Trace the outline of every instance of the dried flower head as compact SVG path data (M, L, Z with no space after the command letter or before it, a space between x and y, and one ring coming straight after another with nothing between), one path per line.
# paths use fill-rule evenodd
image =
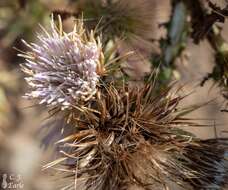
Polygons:
M112 39L116 37L125 39L132 45L145 49L145 46L151 47L151 41L153 37L153 32L155 28L155 15L151 8L156 8L156 2L152 0L116 0L79 0L76 5L77 5L77 11L76 11L79 15L83 12L83 15L87 20L86 25L93 28L98 25L98 31L101 32L105 41ZM138 43L140 40L140 44Z
M90 109L84 109L83 114L71 113L68 120L73 129L71 134L58 141L61 155L59 159L45 166L45 168L54 167L58 164L62 164L67 167L61 170L65 176L71 177L72 184L64 184L70 189L74 189L82 185L84 190L121 190L129 189L129 185L135 185L139 189L152 190L156 189L159 190L172 189L171 182L177 186L183 186L187 189L204 189L205 184L209 187L216 187L213 189L219 189L219 184L224 185L226 182L227 169L224 163L226 162L224 157L227 146L226 141L221 144L214 139L213 150L209 149L211 141L204 141L197 140L190 134L178 128L195 124L183 117L188 110L179 110L177 106L179 102L182 98L178 96L173 97L169 90L165 91L158 96L154 95L154 90L151 85L147 86L142 89L117 88L110 85L99 92L91 105Z
M99 78L98 71L100 67L101 46L99 42L95 40L92 30L88 36L84 29L82 21L77 21L72 32L68 33L63 32L62 28L61 19L59 19L59 27L57 27L52 18L50 32L48 32L43 28L43 34L38 34L38 42L30 44L24 41L23 42L31 51L19 55L26 59L26 63L22 64L22 69L29 77L25 78L31 88L30 92L26 94L26 97L34 99L38 99L40 104L45 104L49 106L56 107L63 109L77 106L79 102L87 101L89 99L96 93L97 85Z

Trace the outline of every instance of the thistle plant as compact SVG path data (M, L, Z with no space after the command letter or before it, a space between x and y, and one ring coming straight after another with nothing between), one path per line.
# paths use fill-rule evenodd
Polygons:
M184 130L185 126L200 126L184 116L196 108L192 107L185 109L179 108L179 104L184 98L173 92L173 85L157 94L154 88L154 83L149 80L141 87L131 87L127 81L113 74L112 69L117 71L113 73L121 72L116 56L107 64L105 60L109 59L108 54L103 52L103 48L99 41L96 41L93 32L86 32L83 27L82 21L77 22L72 33L64 33L60 21L57 28L52 19L51 26L52 35L44 30L47 36L39 35L40 44L25 43L32 51L22 54L26 59L26 63L22 64L23 71L29 75L28 82L32 90L26 96L33 99L40 99L40 104L44 104L50 108L57 107L64 120L64 127L70 128L71 133L61 138L55 144L58 148L58 159L43 167L56 169L62 173L62 177L70 179L70 183L64 184L62 189L75 189L84 186L80 189L91 190L114 190L129 189L132 185L146 190L159 189L171 189L171 183L186 189L211 189L218 190L227 183L227 162L226 158L227 143L225 139L200 140Z

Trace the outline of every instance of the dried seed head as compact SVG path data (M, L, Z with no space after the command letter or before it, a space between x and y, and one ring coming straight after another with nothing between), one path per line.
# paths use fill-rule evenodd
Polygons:
M26 63L22 64L22 69L25 74L29 75L26 80L31 88L30 92L26 94L26 98L38 99L40 104L46 104L47 106L58 107L62 109L70 108L79 104L79 102L87 101L89 99L95 94L99 77L97 70L101 66L99 61L101 53L101 48L100 43L95 40L92 31L88 36L85 31L81 20L76 23L73 31L69 33L63 33L62 28L61 19L59 19L59 27L57 27L52 18L50 33L43 29L45 34L38 34L38 43L28 43L23 41L26 46L30 49L30 51L19 55L26 59Z
M127 0L113 0L109 1L105 0L80 0L76 2L77 8L76 13L80 15L82 13L85 18L88 19L87 25L93 28L98 25L98 31L101 31L103 35L103 39L108 41L116 37L125 39L129 42L134 42L134 44L142 47L147 45L151 46L150 40L155 36L153 36L156 26L155 21L156 17L154 11L157 5L157 2L153 0L133 0L135 1ZM138 44L139 39L143 44Z
M85 108L82 115L71 113L70 116L72 129L78 129L59 141L60 147L64 147L61 151L61 157L57 160L47 165L46 167L51 167L63 162L66 167L64 175L72 177L73 184L72 189L77 185L84 184L84 189L89 190L123 190L128 189L130 185L135 185L139 188L150 190L156 189L160 190L167 189L172 189L171 182L177 186L185 186L185 189L203 189L203 187L211 178L212 180L210 187L225 183L227 169L223 164L224 160L225 147L227 148L226 140L221 147L219 143L213 145L215 152L209 150L208 142L197 141L192 135L176 127L191 126L195 124L185 118L182 118L183 114L189 112L184 109L183 112L177 107L179 102L182 98L177 96L173 97L168 90L156 96L152 87L150 86L139 89L117 88L110 85L96 94L97 96L90 108ZM218 165L210 167L216 163ZM200 158L196 157L200 154Z

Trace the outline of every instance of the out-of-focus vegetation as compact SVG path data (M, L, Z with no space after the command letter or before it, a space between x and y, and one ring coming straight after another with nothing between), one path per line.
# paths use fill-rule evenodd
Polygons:
M38 114L35 108L32 112L28 110L29 105L26 105L22 98L24 91L24 81L23 76L20 71L20 64L23 60L16 56L21 51L25 51L25 47L21 44L21 39L31 40L35 40L36 31L39 30L39 24L43 24L48 21L51 13L52 6L59 3L59 1L51 1L51 2L35 0L1 0L0 3L0 140L0 179L2 184L3 174L6 174L9 181L9 177L18 175L22 177L16 186L21 182L22 187L17 187L28 190L37 189L51 189L51 184L49 184L45 178L44 173L41 174L40 166L44 157L40 149L39 141L37 141L37 133L34 133L35 119L34 115Z

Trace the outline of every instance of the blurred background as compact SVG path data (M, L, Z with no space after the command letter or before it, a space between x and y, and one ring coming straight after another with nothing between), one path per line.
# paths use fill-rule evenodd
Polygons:
M20 70L20 64L24 61L16 55L21 51L25 51L25 47L21 41L23 39L29 42L36 40L36 35L40 30L39 25L48 26L49 24L51 12L57 10L66 11L73 11L77 9L75 0L0 0L0 175L0 183L5 180L3 174L7 174L8 178L17 175L23 176L23 180L17 179L17 183L12 179L16 185L23 183L23 188L18 186L14 189L26 189L30 190L35 189L56 189L56 184L61 182L54 180L47 180L46 176L46 172L41 171L41 166L49 161L52 150L50 148L46 149L41 146L40 139L42 135L39 131L40 127L47 122L48 115L46 110L21 97L26 91L26 86L23 74ZM190 118L197 119L200 124L210 125L205 127L193 128L187 129L199 137L205 139L219 137L228 137L228 117L227 112L220 111L224 105L224 99L220 93L220 89L215 85L213 81L208 81L203 88L200 84L204 77L213 70L214 62L213 50L206 40L201 41L199 45L195 45L192 40L188 40L186 48L179 59L175 62L178 74L178 85L184 85L183 89L180 93L187 94L192 93L187 98L182 101L182 106L202 104L212 99L210 103L188 115ZM154 14L154 19L155 27L151 34L156 39L160 38L167 33L158 25L168 21L171 13L170 0L153 0L151 10ZM228 40L228 22L221 26L224 28L222 34L225 39ZM215 1L219 5L224 6L225 1L221 0ZM145 68L141 68L143 73ZM70 26L69 22L66 27Z

